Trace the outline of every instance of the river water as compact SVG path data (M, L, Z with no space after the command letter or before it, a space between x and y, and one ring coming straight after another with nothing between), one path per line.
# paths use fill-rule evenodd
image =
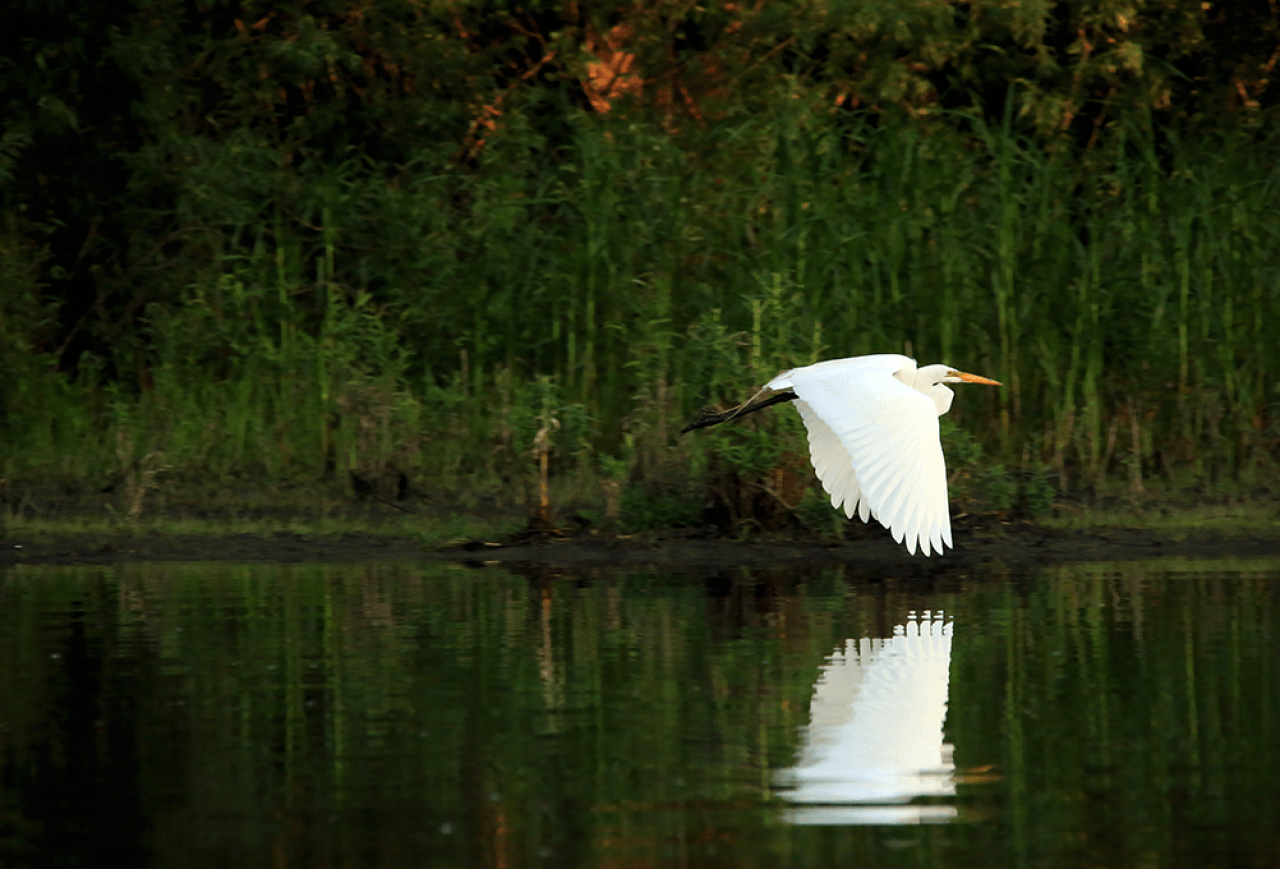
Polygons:
M424 564L304 565L145 564L102 567L22 567L0 574L0 866L861 867L1280 866L1280 563L1227 561L1047 566L1038 572L899 579L838 569L805 573L731 569L713 575L627 570L575 573Z

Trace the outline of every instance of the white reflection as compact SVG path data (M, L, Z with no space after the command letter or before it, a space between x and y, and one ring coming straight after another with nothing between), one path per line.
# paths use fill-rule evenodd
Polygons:
M940 610L911 613L905 625L895 626L893 638L849 640L834 652L820 673L811 704L811 721L803 738L797 765L777 773L781 796L795 805L786 812L789 821L801 824L908 824L943 821L956 817L954 805L908 805L915 797L947 797L955 794L952 746L943 741L943 724L947 707L953 623Z

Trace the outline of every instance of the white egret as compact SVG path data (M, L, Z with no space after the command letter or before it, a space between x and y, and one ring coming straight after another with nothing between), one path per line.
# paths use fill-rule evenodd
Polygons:
M879 354L821 362L782 372L764 386L775 394L722 413L706 412L683 431L715 425L781 402L794 401L807 429L812 464L833 506L852 518L856 511L862 522L875 517L913 555L918 547L925 556L952 546L945 463L940 442L938 418L950 409L954 392L943 384L966 382L1001 386L997 381L936 364L918 368L914 359L896 354Z
M886 636L850 638L839 644L821 668L810 701L808 726L803 729L796 765L775 771L775 783L785 789L779 795L794 806L784 817L796 824L912 824L955 819L959 814L954 802L956 782L952 745L946 741L944 726L947 710L954 621L941 611L913 611ZM919 797L933 798L921 805Z

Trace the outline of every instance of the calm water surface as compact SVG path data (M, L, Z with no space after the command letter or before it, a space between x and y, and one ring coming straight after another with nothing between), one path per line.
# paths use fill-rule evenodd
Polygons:
M1156 563L1054 566L1035 574L902 579L838 570L803 574L735 570L712 576L630 571L572 574L434 565L285 566L167 565L16 569L0 575L0 866L179 866L735 867L1280 866L1280 649L1276 636L1280 563Z

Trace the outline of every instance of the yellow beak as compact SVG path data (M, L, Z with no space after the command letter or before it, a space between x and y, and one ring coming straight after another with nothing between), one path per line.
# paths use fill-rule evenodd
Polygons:
M981 376L953 370L951 374L957 377L964 382L989 385L1002 386L1000 382Z

